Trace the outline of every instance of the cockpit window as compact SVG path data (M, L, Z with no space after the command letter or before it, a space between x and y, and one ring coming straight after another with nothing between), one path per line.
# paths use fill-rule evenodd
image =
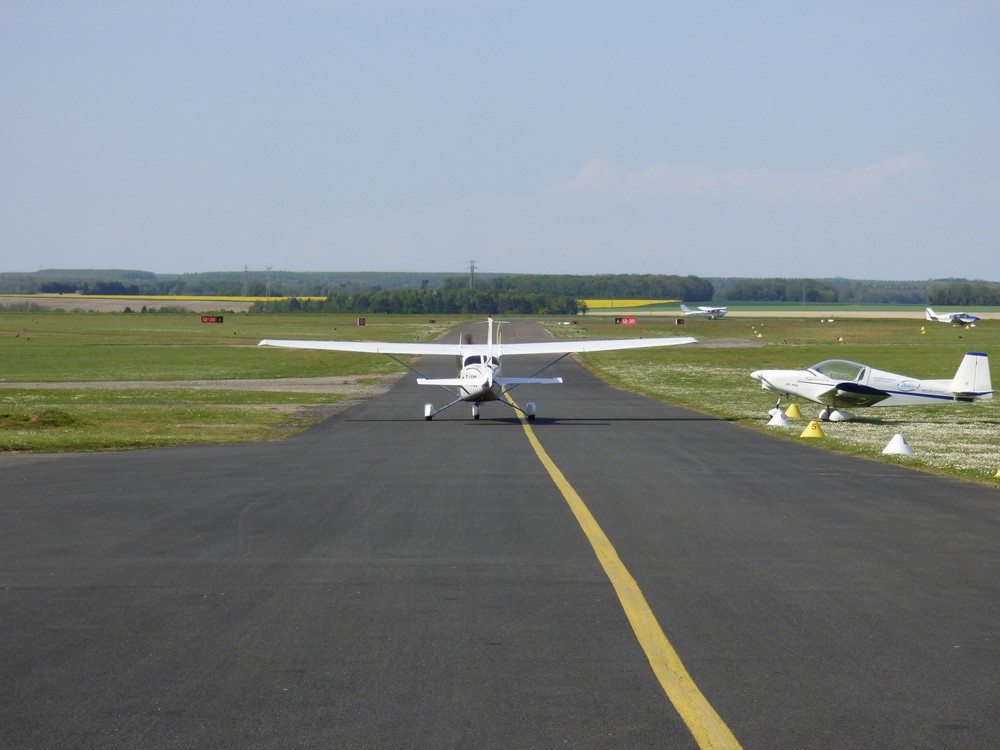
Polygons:
M463 360L463 366L467 367L471 365L486 364L493 364L493 357L485 355L468 355Z
M848 381L855 381L859 380L864 371L864 365L855 362L843 360L827 360L812 366L810 369L815 371L833 380Z

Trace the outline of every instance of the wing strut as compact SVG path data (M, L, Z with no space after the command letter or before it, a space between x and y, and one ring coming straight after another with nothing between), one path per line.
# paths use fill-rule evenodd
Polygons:
M399 364L414 372L421 377L428 377L423 373L405 361L399 358L392 354L385 353L385 355Z

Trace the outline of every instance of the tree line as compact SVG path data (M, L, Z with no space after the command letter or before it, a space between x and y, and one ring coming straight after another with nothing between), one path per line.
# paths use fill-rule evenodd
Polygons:
M580 311L576 298L562 295L532 294L508 290L474 290L467 288L433 290L378 290L331 294L324 299L300 299L295 297L256 302L251 307L251 312L271 313L288 312L310 312L376 314L543 314L574 315Z
M870 304L926 304L938 306L1000 306L1000 283L951 279L918 281L860 280L837 278L724 278L652 274L544 275L522 274L477 274L473 280L467 275L406 272L210 272L183 274L161 274L132 270L48 270L26 273L0 272L0 292L15 294L50 293L64 294L157 296L162 295L288 297L323 297L325 301L270 302L260 308L271 309L283 306L344 312L486 313L490 312L571 314L579 310L578 299L678 299L688 302L756 302Z
M643 274L563 275L540 275L516 274L512 275L495 275L477 282L476 289L556 296L572 297L578 299L678 299L686 301L711 301L714 295L713 284L706 279L694 276ZM468 286L468 279L451 277L445 280L444 289Z
M928 304L933 305L982 306L1000 306L1000 284L981 282L956 281L934 288L928 296Z
M345 313L438 314L543 314L574 315L585 311L581 299L678 299L690 301L711 300L714 291L710 282L693 276L615 275L597 276L500 275L476 280L475 289L466 277L446 278L442 288L358 290L331 293L323 300L286 299L255 303L251 310L257 312L292 312L299 311Z
M716 287L717 301L748 302L871 304L916 304L978 306L1000 306L1000 284L994 282L957 280L902 281L883 281L836 279L797 279L779 278L741 279L711 279Z

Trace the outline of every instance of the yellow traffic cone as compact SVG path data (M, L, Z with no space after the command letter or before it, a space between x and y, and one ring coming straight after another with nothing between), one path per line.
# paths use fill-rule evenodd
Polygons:
M802 417L801 413L796 403L791 403L785 412L786 417L793 419L797 419Z
M814 420L810 422L804 431L800 435L801 438L821 438L825 436L821 429L818 422Z

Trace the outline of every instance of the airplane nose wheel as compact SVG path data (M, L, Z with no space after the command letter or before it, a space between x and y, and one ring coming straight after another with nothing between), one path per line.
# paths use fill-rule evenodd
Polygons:
M478 420L480 419L480 408L479 404L472 404L472 413L473 419Z

